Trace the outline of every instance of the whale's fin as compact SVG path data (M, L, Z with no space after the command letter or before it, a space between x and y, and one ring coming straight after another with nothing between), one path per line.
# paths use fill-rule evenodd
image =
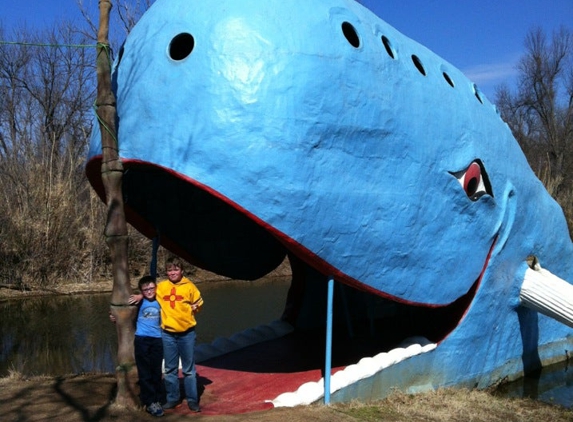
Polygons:
M526 270L519 297L522 305L552 318L568 326L573 328L573 285L542 268L535 257L530 264L530 268Z

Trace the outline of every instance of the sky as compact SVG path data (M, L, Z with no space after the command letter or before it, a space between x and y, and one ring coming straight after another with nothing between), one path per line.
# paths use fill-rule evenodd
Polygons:
M516 65L525 52L524 42L528 31L536 27L542 28L549 36L562 25L573 31L573 0L391 0L361 0L363 4L389 24L405 35L428 48L459 69L480 88L493 103L495 99L495 88L503 83L514 89L516 80Z
M504 82L511 88L515 86L516 68L519 59L525 52L524 41L528 31L535 27L541 27L549 35L561 26L566 26L573 31L573 0L361 0L362 4L403 34L422 44L465 73L491 101L495 101L495 88ZM81 16L78 10L78 0L0 0L0 19L5 29L13 25L25 25L29 28L46 27L63 18L81 21ZM88 10L92 11L97 20L98 13L97 0L80 0Z

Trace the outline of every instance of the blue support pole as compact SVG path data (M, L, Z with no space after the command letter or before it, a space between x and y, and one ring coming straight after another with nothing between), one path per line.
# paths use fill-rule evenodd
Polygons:
M324 404L330 404L330 387L331 383L332 349L333 303L333 289L334 281L332 277L328 280L327 307L326 349L324 381Z

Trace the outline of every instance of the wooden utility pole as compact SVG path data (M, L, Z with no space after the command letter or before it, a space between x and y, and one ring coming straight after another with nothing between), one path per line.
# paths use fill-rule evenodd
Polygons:
M104 233L110 252L112 263L113 283L110 310L115 319L118 338L118 364L116 371L118 386L116 398L116 404L131 407L138 405L137 376L134 355L134 320L137 308L128 305L131 290L128 267L128 233L122 191L123 166L119 156L115 122L116 116L116 106L115 97L111 89L111 57L108 38L109 32L109 18L112 5L111 0L99 0L100 21L98 33L97 60L97 91L96 106L102 141L102 157L101 176L106 195L107 219Z

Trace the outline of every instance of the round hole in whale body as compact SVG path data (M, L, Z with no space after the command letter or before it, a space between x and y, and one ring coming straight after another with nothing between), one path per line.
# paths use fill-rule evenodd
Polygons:
M381 39L382 42L388 55L393 59L395 59L395 55L390 41L386 36L382 36Z
M360 40L358 35L353 25L348 22L343 22L342 25L342 30L344 35L347 40L353 47L358 48L360 45Z
M448 74L449 73L443 72L443 76L447 83L452 87L454 87L454 83L453 81Z
M411 57L414 64L417 69L422 75L426 76L426 72L421 61L416 55L412 55Z
M184 59L190 55L194 47L194 39L192 35L188 33L182 33L175 36L172 40L169 46L169 56L174 60L179 61Z
M480 92L476 84L474 84L473 87L473 91L476 98L482 105L483 103L483 101L481 97Z

